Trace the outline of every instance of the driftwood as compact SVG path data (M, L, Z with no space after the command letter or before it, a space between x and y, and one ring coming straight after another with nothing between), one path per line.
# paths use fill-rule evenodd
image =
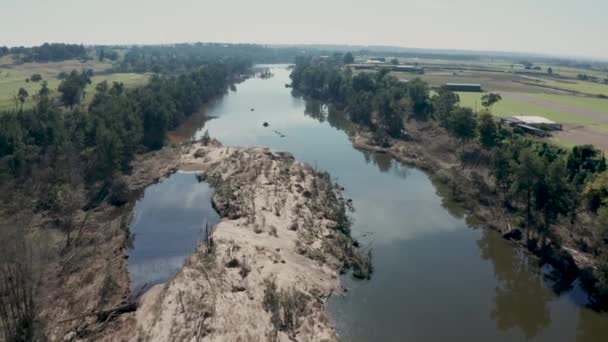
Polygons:
M68 318L58 322L59 323L63 323L91 316L96 316L98 321L105 321L109 318L113 316L135 311L137 308L136 302L130 302L128 303L124 303L115 307L110 309L97 311L84 314Z

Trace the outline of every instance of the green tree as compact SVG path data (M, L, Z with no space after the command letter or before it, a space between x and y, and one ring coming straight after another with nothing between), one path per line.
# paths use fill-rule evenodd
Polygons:
M76 105L81 102L85 95L84 90L87 85L91 83L92 71L83 71L79 74L77 71L73 70L59 85L58 89L61 94L61 100L64 105L69 108L72 109L74 105Z
M553 73L553 69L550 67L547 68L547 73L550 75L554 74Z
M390 60L390 63L393 65L399 65L399 60L396 58L394 58Z
M491 111L492 107L496 103L503 99L502 98L500 94L494 93L487 93L482 96L482 105L486 108Z
M371 125L372 102L372 98L370 94L365 92L358 92L351 96L348 101L347 110L352 120L357 123L367 126Z
M556 221L559 214L564 214L568 211L572 197L572 188L570 184L567 180L567 173L564 159L560 158L555 160L549 164L547 168L543 170L544 175L540 176L534 190L534 196L535 208L542 218L543 223L539 228L539 232L543 239L543 246L546 237L550 232L551 225Z
M458 94L451 91L443 88L438 88L436 95L435 93L431 99L432 110L434 118L439 121L440 125L447 129L449 122L449 116L460 100Z
M426 119L428 118L431 109L428 84L419 78L415 78L414 80L410 81L407 85L408 96L412 107L412 111L415 116L419 118Z
M497 126L495 121L493 117L489 111L485 110L480 113L478 118L478 122L477 127L479 134L479 139L482 145L486 148L490 149L496 145L497 137Z
M602 172L592 177L583 187L582 194L587 200L589 208L593 211L597 211L600 207L604 206L608 206L608 172Z
M526 218L527 228L532 227L533 221L532 209L533 209L534 192L538 182L544 175L546 166L537 154L529 148L524 148L520 153L518 162L514 168L514 192L518 195L523 198L526 209Z
M343 63L346 64L352 64L354 62L354 58L352 53L351 52L347 52L343 57Z
M574 146L568 155L567 163L567 167L569 175L569 179L579 184L583 184L591 176L596 173L602 172L606 170L606 161L603 152L590 145Z
M379 116L381 127L392 137L396 138L401 136L403 129L403 112L399 96L395 91L385 90L375 97L375 108Z
M513 156L510 150L507 146L499 146L494 152L492 159L492 173L495 179L496 184L502 195L503 199L506 204L507 198L507 194L512 185L513 181L513 160L512 162Z
M17 96L20 103L20 108L21 112L23 110L23 106L26 100L29 95L26 89L25 89L21 87L18 92Z
M462 147L462 151L464 154L466 142L476 137L476 127L477 125L474 113L470 108L456 107L450 116L448 130L450 134L461 141Z

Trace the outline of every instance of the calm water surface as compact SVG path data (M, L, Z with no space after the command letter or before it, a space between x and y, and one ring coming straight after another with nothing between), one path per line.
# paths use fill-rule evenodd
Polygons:
M298 159L328 171L346 188L345 194L355 202L353 236L363 243L372 246L375 271L370 281L355 281L349 276L342 277L343 284L349 291L343 295L335 295L329 300L328 309L343 340L356 341L608 341L608 318L585 308L586 296L576 283L559 295L549 289L535 260L491 231L475 228L458 208L444 201L427 175L418 170L401 165L385 155L365 152L353 148L347 137L348 123L340 114L318 104L293 97L285 84L290 82L285 66L272 66L273 79L250 79L238 85L236 90L192 117L178 132L185 137L200 137L205 130L226 145L262 145L278 151L289 151ZM191 213L204 209L183 209L181 203L188 203L182 190L172 192L168 183L166 189L176 196L161 196L172 204L162 210L171 220L181 218L184 210ZM171 221L163 230L186 226L190 223ZM158 213L151 209L152 222L159 222ZM201 215L197 212L191 224L200 224ZM150 241L150 246L166 245L166 241ZM208 202L201 198L196 205L203 206ZM265 121L271 125L266 129L262 125ZM140 221L146 215L139 211ZM147 192L141 204L149 197ZM161 260L174 260L169 256ZM159 239L152 235L149 240Z
M219 221L219 216L211 206L211 198L213 191L208 184L198 182L194 173L186 173L178 172L164 179L160 183L149 186L145 191L142 198L136 203L134 210L134 216L130 227L133 239L129 255L128 266L131 282L131 288L136 291L144 287L149 287L166 281L182 266L184 261L194 250L201 236L205 221L211 227Z

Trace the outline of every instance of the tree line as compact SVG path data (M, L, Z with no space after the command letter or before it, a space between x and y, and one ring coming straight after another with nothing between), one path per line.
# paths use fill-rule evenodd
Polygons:
M131 90L125 89L122 83L99 83L95 88L93 99L86 110L77 105L82 98L85 86L90 82L90 71L74 71L60 83L58 89L61 95L58 101L51 96L47 83L43 81L38 92L33 95L35 106L31 109L19 109L0 113L0 173L3 178L27 178L32 175L32 170L46 163L56 164L59 168L72 165L78 169L90 187L99 182L107 188L116 173L128 172L130 162L136 152L161 148L164 144L166 132L176 127L203 104L225 92L237 76L248 71L250 64L241 59L225 59L221 61L207 63L196 69L180 75L164 76L153 76L147 85ZM56 175L63 174L58 169Z
M388 147L390 143L388 138L399 139L407 137L405 122L411 120L434 122L461 143L462 159L474 152L488 157L487 167L502 207L523 219L516 224L524 230L530 249L541 252L561 243L556 224L569 226L571 234L576 232L581 216L591 217L594 227L591 245L583 244L581 248L595 255L598 261L595 273L597 292L603 297L608 296L608 175L603 152L590 145L578 146L568 149L543 141L532 138L517 130L502 126L491 114L492 106L501 99L499 94L485 94L482 99L483 110L476 114L471 108L460 107L458 94L442 88L431 91L427 83L419 79L403 82L390 75L387 71L353 73L340 56L333 56L328 58L308 57L299 57L291 75L294 91L309 97L321 100L343 110L350 120L373 131L373 143ZM465 149L469 145L476 145L477 149Z
M0 58L4 55L12 54L18 63L37 62L54 62L72 59L88 59L87 52L84 46L79 44L49 43L45 43L39 46L29 47L13 47L9 48L5 46L0 47Z
M167 74L168 73L180 73L202 63L223 58L241 58L245 56L254 63L292 63L295 57L306 53L318 55L325 51L307 48L285 47L269 47L261 45L249 44L196 43L190 44L138 46L131 47L115 67L116 72L150 72Z

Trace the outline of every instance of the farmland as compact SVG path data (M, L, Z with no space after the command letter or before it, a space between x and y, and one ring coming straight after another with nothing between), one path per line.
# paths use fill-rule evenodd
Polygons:
M20 87L26 89L30 96L26 101L24 105L25 109L33 105L32 95L36 93L40 87L40 82L26 81L34 74L40 74L43 80L48 81L48 86L54 96L58 96L57 88L60 82L58 74L62 72L68 73L74 70L92 69L95 74L91 80L91 84L87 86L84 104L87 104L91 98L95 85L103 81L114 82L122 82L128 88L143 84L148 80L149 76L145 74L127 73L107 73L111 70L112 64L95 61L88 61L84 62L73 60L50 63L34 63L14 64L7 58L3 58L0 62L0 110L15 109L15 101L14 97Z
M578 75L589 75L601 81L608 77L608 73L596 70L580 69L555 65L539 64L537 69L526 69L522 66L515 65L508 61L496 60L460 61L442 60L402 59L399 63L416 65L425 68L425 73L421 75L399 72L392 73L399 78L409 80L417 76L426 81L432 89L448 83L480 83L485 91L499 93L503 99L492 107L492 113L497 116L528 115L538 115L564 124L564 131L556 133L552 140L566 146L591 143L608 151L608 100L601 96L608 96L608 84L579 80ZM458 92L462 106L480 109L482 93ZM552 70L552 75L547 72L549 66Z

